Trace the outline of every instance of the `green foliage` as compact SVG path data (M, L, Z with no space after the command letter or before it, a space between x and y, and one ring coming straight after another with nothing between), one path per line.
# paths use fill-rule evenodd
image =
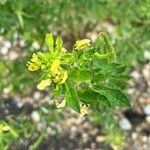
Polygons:
M125 82L123 77L127 74L125 73L126 67L123 65L115 63L116 59L115 49L112 46L106 33L102 32L99 36L102 36L104 39L104 44L106 44L107 52L102 54L103 50L95 48L95 44L90 46L90 40L86 39L81 40L76 42L75 46L76 48L72 50L72 52L63 51L62 42L61 38L59 37L56 38L56 46L54 47L48 45L54 45L54 42L52 34L48 34L46 37L46 42L49 48L49 52L37 52L37 55L34 53L31 60L31 63L28 62L28 69L31 71L38 71L43 74L40 79L40 83L37 86L38 89L43 90L47 87L50 86L52 90L52 97L59 100L56 106L60 107L65 107L65 101L68 106L75 111L82 114L82 103L89 104L95 103L99 105L101 102L107 107L126 106L130 106L130 102L126 95L122 92L122 88L120 84L115 84L114 80L119 82L120 80ZM31 68L31 66L36 66L37 63L41 63L38 69L39 70ZM106 58L101 58L101 55L105 55L106 53L108 54ZM60 96L62 98L60 101Z
M67 102L68 106L77 112L80 113L80 108L79 103L78 96L75 90L73 89L75 88L73 88L69 85L66 84L66 87L65 98Z

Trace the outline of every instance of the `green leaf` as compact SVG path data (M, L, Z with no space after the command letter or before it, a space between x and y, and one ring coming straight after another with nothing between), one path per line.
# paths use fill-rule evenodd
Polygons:
M69 107L70 107L75 111L79 113L80 113L80 108L78 96L75 90L74 91L74 87L73 89L70 85L66 84L66 89L65 98Z
M102 67L102 72L111 72L114 73L112 72L117 73L123 73L125 71L126 67L126 66L120 64L114 63L110 64L104 64L100 67Z
M70 72L69 77L71 80L76 81L82 81L80 82L86 81L90 79L90 71L88 70L72 70L74 71Z
M115 78L110 78L108 82L107 83L107 87L109 87L113 89L124 89L127 85L126 81Z
M90 89L86 90L82 90L78 91L78 95L80 99L86 103L92 103L96 101L97 101L99 94L95 92L90 90Z
M106 81L106 78L107 80L110 76L110 74L108 73L104 74L99 73L95 74L94 75L92 81L92 83L96 83L97 84L102 81Z
M113 76L110 78L109 79L107 83L107 87L109 87L115 89L124 89L127 85L126 81L127 81L131 78L129 76L125 75L115 75L117 76Z
M111 105L109 101L106 97L102 95L97 92L93 91L89 89L87 90L78 91L78 95L80 99L84 102L88 104L90 103L101 102L105 104L106 106L111 107Z
M53 98L55 98L62 94L63 89L62 85L56 85L56 86L52 93Z
M112 64L102 64L98 66L95 66L94 70L92 70L98 73L111 76L115 76L115 77L120 75L126 71L126 66L120 64L114 63L110 63Z
M130 102L128 97L123 93L119 90L115 89L105 88L100 87L102 88L97 88L97 87L95 88L94 86L94 91L98 92L102 95L106 97L110 102L112 106L130 106Z
M109 100L110 99L108 99L103 95L99 95L99 102L102 102L107 106L111 108L112 106Z
M58 36L56 40L56 49L57 51L61 51L63 42L61 38L61 37Z
M47 34L45 39L47 46L48 44L49 50L50 52L54 50L54 43L53 34L51 33L49 34Z

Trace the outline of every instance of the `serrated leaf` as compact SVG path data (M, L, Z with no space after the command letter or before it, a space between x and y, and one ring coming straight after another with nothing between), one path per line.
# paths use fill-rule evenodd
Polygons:
M98 66L97 65L95 69L100 69L101 73L109 73L107 72L116 73L114 74L118 73L118 74L122 73L126 70L126 66L120 64L114 63L110 63L112 64L102 64Z
M75 90L74 91L74 87L73 89L70 85L66 84L66 87L65 98L67 102L67 105L75 111L79 113L80 113L80 108L78 96Z
M99 74L94 74L92 81L92 82L97 84L102 81L104 81L110 77L110 74L109 73L105 74L97 73Z
M80 99L84 102L88 104L91 103L97 102L101 102L108 106L109 107L111 107L111 105L109 101L105 96L101 95L98 93L89 89L88 90L78 91L78 95Z
M109 87L115 89L124 89L127 85L126 81L120 80L116 78L110 78L108 82L107 83L107 87Z
M106 106L111 107L112 107L111 103L110 103L109 99L108 99L103 95L100 94L99 97L99 102L103 102Z
M49 50L50 52L54 50L54 43L53 34L51 33L49 34L47 34L45 39L47 46L48 44Z
M110 64L104 64L100 67L102 67L102 71L105 72L114 72L121 73L125 71L126 67L122 65L114 63Z
M112 106L130 106L130 102L128 97L123 93L119 90L115 89L105 88L96 88L98 87L94 88L94 90L98 92L102 95L106 97L110 102Z
M71 71L69 75L71 80L76 81L82 81L80 82L86 81L90 79L90 72L87 70L73 70L72 73Z
M86 103L92 103L96 101L97 101L97 99L99 94L93 91L89 90L80 90L82 91L78 91L78 95L80 99L84 101Z
M57 51L61 51L63 42L61 38L61 37L58 36L56 40L56 49Z

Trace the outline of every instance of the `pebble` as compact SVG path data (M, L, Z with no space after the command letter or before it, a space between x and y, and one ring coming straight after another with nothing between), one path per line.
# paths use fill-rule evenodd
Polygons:
M96 137L96 141L99 143L103 142L104 140L105 142L106 136L104 135L99 135Z
M18 108L21 108L23 106L23 102L21 101L21 97L17 95L15 96L14 97L15 101Z
M8 53L9 49L10 48L5 47L4 45L2 48L1 46L0 52L2 55L6 55Z
M9 56L9 60L13 60L12 61L17 59L18 57L19 59L19 54L15 51L10 51Z
M120 127L124 130L129 130L133 127L132 126L130 122L127 118L122 118L119 123Z
M149 104L145 106L143 110L146 115L150 115L150 104Z
M129 88L128 90L127 88L127 92L130 96L131 95L135 92L135 89L133 88Z
M147 136L143 136L141 139L143 142L147 142L148 139Z
M11 48L11 45L10 41L5 41L4 44L4 46L8 48L8 49Z
M96 149L96 145L93 141L93 143L91 143L91 149Z
M146 117L147 124L148 122L150 125L150 115Z
M139 98L139 102L143 104L144 104L148 103L149 99L145 96L143 96Z
M30 97L25 97L23 98L22 99L23 104L24 103L28 103L33 104L34 103L34 99Z
M40 116L38 112L37 111L33 111L31 114L31 117L34 122L39 122L40 120Z
M83 143L89 142L88 141L88 134L87 133L83 133L82 135Z
M24 39L22 39L19 41L19 45L22 47L25 47L26 45Z
M94 128L90 134L94 136L95 135L97 134L99 130L96 128L95 129Z
M136 70L135 70L131 72L131 76L135 79L137 80L141 78L139 77L141 77L139 72Z
M133 132L131 135L132 139L135 140L137 139L138 135L136 132Z
M5 87L3 90L4 95L5 94L9 94L11 92L12 88L12 86L7 86L9 87Z
M87 38L88 37L93 41L91 42L95 42L97 38L97 34L96 33L88 32L87 34Z
M15 32L13 35L14 40L18 40L17 39L19 35L18 32Z
M74 132L74 134L77 130L78 129L74 126L71 127L71 132Z
M115 33L115 29L114 24L113 26L111 22L110 24L107 20L107 22L102 23L102 26L107 29L108 32L112 35L116 34Z
M141 132L141 127L137 126L136 129L137 132Z
M37 42L33 42L32 47L36 49L39 49L40 47L40 46Z
M143 150L148 150L149 148L147 147L150 147L146 144L143 145Z
M40 92L36 91L33 96L33 97L35 100L39 100L41 96Z
M146 80L149 80L150 78L150 64L146 64L148 65L145 65L142 71L143 75Z
M53 99L52 101L49 95L47 95L42 99L50 105L54 104L54 103Z

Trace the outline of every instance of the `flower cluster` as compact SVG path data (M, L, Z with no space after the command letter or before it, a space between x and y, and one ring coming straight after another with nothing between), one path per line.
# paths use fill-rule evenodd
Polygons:
M74 63L77 61L73 59L77 59L74 54L76 53L77 54L79 50L83 50L89 47L90 45L90 40L88 39L79 40L74 44L74 48L72 53L68 53L66 49L62 47L62 39L59 37L57 37L55 43L54 42L54 38L52 34L47 34L45 39L49 49L49 52L41 52L33 53L31 60L27 63L28 70L33 72L36 71L42 72L42 75L38 84L37 83L37 87L39 90L43 90L47 87L51 86L56 88L56 86L59 87L64 84L64 86L70 82L66 83L69 78L69 72L72 68L69 67L74 66ZM63 95L63 97L60 96L62 95L57 95L55 104L57 108L61 108L66 106L67 104L68 106L67 99L65 93L59 93ZM83 103L80 105L78 105L80 114L80 116L83 116L87 114L88 112L88 105Z
M56 84L61 84L65 83L66 79L67 81L68 75L67 71L62 68L61 65L61 61L58 59L54 59L56 60L53 60L49 70L49 73L46 79L41 80L39 84L38 83L37 87L39 90L43 90L47 87L51 85L52 82ZM28 70L32 71L36 71L40 69L42 65L43 67L44 65L42 63L42 59L41 61L35 53L33 53L31 61L30 60L27 64Z
M45 40L47 44L49 51L33 53L31 60L27 64L28 69L32 72L34 71L38 71L40 76L37 86L38 90L43 90L48 87L51 89L52 97L56 101L55 103L57 108L61 108L67 105L82 116L85 116L88 112L89 104L94 103L96 100L98 104L103 100L108 107L115 105L109 99L113 99L118 100L118 96L124 100L122 105L129 104L128 98L121 92L115 89L111 89L108 85L112 84L110 79L115 75L118 76L118 71L120 68L124 69L124 66L115 63L116 55L114 50L106 34L102 32L99 36L103 36L105 46L105 50L100 51L97 44L91 46L90 44L91 40L87 39L78 40L74 45L73 50L70 52L63 48L63 40L59 37L54 38L52 34L47 34ZM120 98L118 103L116 101L116 105L120 105ZM100 86L103 81L104 87ZM102 79L100 78L102 75Z

